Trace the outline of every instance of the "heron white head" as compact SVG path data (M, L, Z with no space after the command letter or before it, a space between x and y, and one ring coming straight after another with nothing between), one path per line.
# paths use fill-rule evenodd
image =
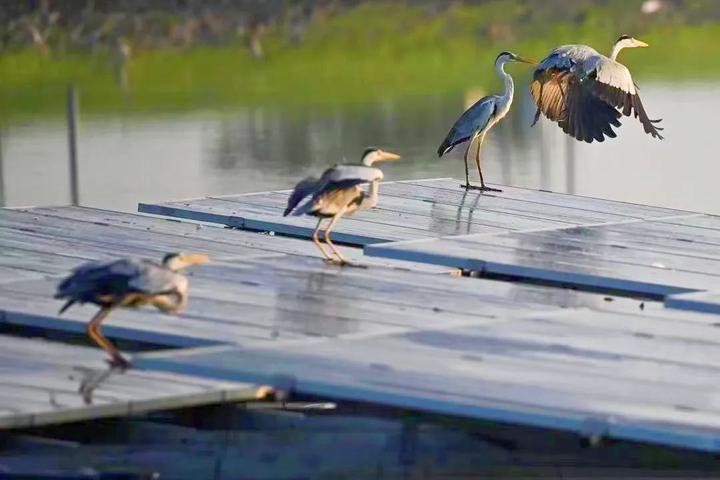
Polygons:
M526 63L531 64L535 64L536 62L532 60L519 56L511 52L503 51L497 57L495 62L496 66L504 65L505 63L514 62Z
M616 42L616 46L621 46L621 48L642 48L650 46L646 43L628 35L621 35Z
M394 153L388 152L378 148L373 147L369 147L363 152L362 159L362 164L366 166L372 166L375 162L390 161L394 161L400 159L400 155Z
M612 50L611 57L612 61L616 59L618 54L622 49L627 48L644 48L649 46L648 44L635 38L628 35L621 35L617 40Z
M205 264L209 259L208 255L199 253L169 253L164 256L162 264L173 271L178 271L192 265Z

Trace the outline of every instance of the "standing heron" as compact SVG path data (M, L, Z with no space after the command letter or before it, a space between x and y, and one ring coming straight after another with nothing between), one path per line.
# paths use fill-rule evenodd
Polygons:
M331 241L330 233L342 216L353 214L358 211L372 208L378 203L379 183L384 177L381 169L372 166L377 162L398 160L401 156L375 148L367 148L363 153L361 165L337 165L326 170L320 178L308 177L297 184L289 198L283 217L291 213L296 216L307 215L318 217L318 223L312 234L312 239L324 256L326 262L344 265L350 264ZM322 223L326 219L331 219L324 231L325 241L337 258L333 258L323 247L318 238ZM369 192L365 192L359 185L370 183ZM299 203L309 195L313 196L298 208Z
M184 309L188 300L188 280L180 271L186 267L207 262L208 256L203 254L171 253L164 257L162 263L149 260L124 258L108 263L92 262L81 265L59 284L54 298L68 299L59 312L61 314L76 302L96 304L101 308L90 321L87 330L88 336L111 356L110 365L121 370L127 369L130 365L113 344L102 335L101 323L113 309L120 307L136 308L142 306L151 305L166 313L178 313Z
M558 47L539 63L534 72L534 78L531 84L531 92L537 105L537 109L533 125L537 122L541 113L559 125L565 133L581 141L591 143L595 140L602 142L606 137L615 138L616 134L611 127L619 127L621 115L637 117L647 134L659 139L663 139L659 132L662 128L655 126L660 120L650 120L640 100L639 90L627 68L615 60L623 48L648 47L647 43L623 34L618 38L608 58L587 45L566 45Z
M510 109L513 100L514 90L514 83L512 77L504 71L505 64L513 62L535 63L509 52L501 52L497 57L495 63L495 70L504 82L505 86L505 91L503 95L491 95L482 98L463 113L455 123L438 149L438 156L441 157L452 150L455 146L470 139L464 156L465 166L465 184L460 186L466 189L475 189L483 191L502 191L485 185L480 164L480 152L486 135L493 126L506 116ZM478 144L475 159L481 183L480 187L471 185L469 181L468 164L468 155L474 142Z

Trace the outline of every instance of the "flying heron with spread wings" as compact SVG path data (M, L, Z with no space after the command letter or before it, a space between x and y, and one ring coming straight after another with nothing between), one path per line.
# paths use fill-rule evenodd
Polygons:
M337 165L326 170L320 178L308 177L297 184L290 196L283 217L291 214L296 216L307 215L318 217L318 222L312 234L312 239L322 253L327 262L346 266L350 263L335 246L331 239L331 232L341 218L373 207L378 203L379 193L379 183L384 177L383 172L373 165L380 162L399 160L399 155L375 147L364 150L361 165ZM324 219L330 220L324 231L324 240L335 255L335 258L324 249L318 237ZM359 185L369 184L369 192L364 191ZM298 206L307 196L312 196L305 203Z
M618 38L608 58L587 45L566 45L558 47L539 63L534 72L531 91L537 105L537 109L533 126L542 114L559 125L565 133L581 141L591 143L595 140L602 142L606 136L612 138L618 136L612 129L621 125L619 118L634 115L641 123L645 132L658 139L663 139L659 131L664 130L656 125L662 120L650 120L641 101L638 88L627 67L616 60L620 51L625 48L647 47L648 44L627 35L623 35Z
M55 298L67 300L59 312L61 314L75 303L93 303L101 308L90 321L87 328L88 337L111 355L110 366L124 370L131 365L112 343L104 337L101 331L101 322L115 309L119 307L136 308L142 306L151 305L166 313L179 313L187 306L189 283L187 277L180 272L186 267L207 262L208 258L205 254L171 253L166 255L161 263L150 260L126 258L106 263L92 262L81 265L58 285Z
M465 184L460 187L467 189L475 189L483 191L502 191L496 188L486 187L480 165L480 152L486 136L490 129L508 114L513 100L514 92L514 83L512 77L504 71L505 64L514 62L535 63L510 52L501 52L497 57L495 63L495 69L498 75L504 81L505 91L502 95L491 95L482 98L463 113L455 123L438 149L438 156L441 157L449 152L457 145L469 141L464 155L465 167ZM479 187L469 184L468 155L473 144L477 144L475 160L481 184Z

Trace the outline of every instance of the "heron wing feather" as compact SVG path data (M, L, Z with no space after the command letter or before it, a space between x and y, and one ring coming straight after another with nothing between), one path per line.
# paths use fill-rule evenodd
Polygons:
M579 140L588 142L604 140L605 136L616 137L613 127L620 126L619 118L623 115L629 116L634 113L643 125L646 133L661 138L654 121L648 118L640 100L637 88L628 69L623 65L584 45L565 45L556 49L537 65L531 85L531 92L537 106L535 123L542 112L550 120L556 122L568 134Z
M640 121L643 126L644 132L658 139L664 139L660 132L662 128L655 125L660 121L650 119L647 114L642 103L637 87L633 84L633 94L619 88L605 83L598 79L588 81L594 95L608 104L618 109L620 109L623 115L628 116L632 115Z
M353 189L359 185L382 179L382 172L377 168L359 165L340 165L330 169L323 175L322 184L318 186L310 199L294 211L293 215L300 216L317 210L322 208L324 198L329 194L335 192Z
M438 149L438 155L441 156L450 151L456 145L469 139L478 132L486 128L495 114L497 106L497 96L485 96L465 111L455 123Z
M542 111L548 119L555 121L559 121L565 118L566 110L566 101L565 97L568 90L569 72L553 68L543 72L532 81L530 87L531 93L537 104L537 109L534 124Z
M594 77L598 82L621 90L626 93L633 95L637 92L630 72L627 67L600 54L597 58L590 59L586 61L585 70L586 75Z
M649 119L640 99L639 90L634 82L631 74L627 67L607 57L601 55L594 63L594 71L588 72L588 86L594 95L616 108L620 109L623 115L628 116L632 115L640 121L645 132L656 138L664 139L659 132L660 128L655 125L656 121Z
M613 138L617 135L611 128L619 126L620 113L611 106L596 97L579 81L572 76L567 84L567 94L566 115L558 123L564 132L579 140L590 143L595 140L602 142L605 136Z
M338 165L328 171L327 175L322 176L327 180L328 185L344 181L357 181L360 183L367 183L382 177L382 173L378 168L361 165Z
M136 259L122 259L107 263L93 262L82 265L74 270L71 274L58 285L55 298L62 298L75 299L81 302L93 301L97 297L103 295L113 295L125 293L134 290L130 283L131 279L141 274L146 264L152 262Z
M304 198L313 193L314 193L321 184L321 180L316 177L307 177L299 182L295 187L289 197L287 205L283 213L283 216L287 216Z

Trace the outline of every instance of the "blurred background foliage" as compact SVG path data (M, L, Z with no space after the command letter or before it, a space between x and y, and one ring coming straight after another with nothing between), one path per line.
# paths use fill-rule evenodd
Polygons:
M654 48L622 53L635 74L647 78L697 81L720 74L720 62L707 60L720 57L720 2L713 0L513 0L461 1L259 0L254 1L206 0L8 0L0 3L0 122L27 116L62 114L67 87L72 81L81 88L83 112L148 111L181 111L251 105L304 105L360 103L390 97L436 94L460 91L472 83L491 88L497 84L491 65L499 50L511 50L526 56L540 58L562 43L587 43L606 53L617 36L626 32L646 41ZM513 67L522 76L522 67Z

